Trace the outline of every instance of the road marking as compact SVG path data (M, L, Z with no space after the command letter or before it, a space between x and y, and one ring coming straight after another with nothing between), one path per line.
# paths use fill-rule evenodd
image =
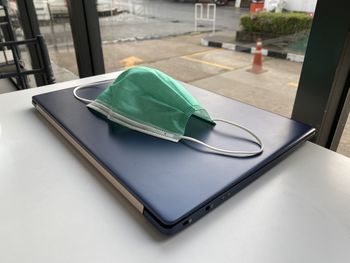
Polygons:
M200 55L211 53L212 53L220 51L225 51L222 49L211 49L207 50L194 53L190 54L192 55L186 55L191 57L195 56Z
M119 61L124 65L122 66L126 69L132 67L136 64L138 64L142 62L143 62L143 60L135 56L128 56L130 57L126 57L125 59Z
M294 87L294 88L298 88L298 83L294 82L289 82L288 85Z
M215 63L206 61L204 60L194 58L190 56L182 56L181 58L191 61L196 62L203 64L204 64L220 68L228 70L233 70L236 68L232 67L231 67Z

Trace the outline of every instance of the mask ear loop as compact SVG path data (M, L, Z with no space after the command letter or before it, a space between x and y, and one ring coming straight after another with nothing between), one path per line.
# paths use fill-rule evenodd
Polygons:
M79 86L75 88L74 87L73 93L75 97L76 98L81 101L87 103L91 103L94 101L92 100L88 100L90 99L83 98L78 95L77 96L77 91L81 89L89 87L90 86Z
M243 130L249 134L254 138L256 143L259 145L260 149L255 151L240 151L228 150L219 148L212 146L209 145L201 141L191 137L185 136L181 136L181 139L183 139L191 141L200 144L205 147L208 148L213 151L223 155L234 156L241 157L254 156L259 154L263 152L263 144L259 137L249 129L245 127L230 121L222 119L213 119L213 121L218 122L223 122L239 128Z

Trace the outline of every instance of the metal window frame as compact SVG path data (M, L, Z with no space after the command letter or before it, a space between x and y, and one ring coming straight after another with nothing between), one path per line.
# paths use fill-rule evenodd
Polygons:
M71 26L79 74L80 79L81 78L105 73L104 61L103 56L99 21L98 18L98 14L96 6L96 1L90 0L67 0L67 3Z
M36 38L17 41L10 41L0 42L0 48L8 47L12 50L12 54L14 59L14 64L16 69L11 72L0 72L0 78L11 78L16 77L20 82L21 86L17 88L24 89L29 88L26 80L26 76L33 74L45 74L47 82L46 84L51 84L55 83L55 79L52 70L51 64L49 60L49 56L44 38L40 34ZM40 51L40 59L43 63L41 64L39 68L26 69L21 67L19 59L18 53L14 52L22 45L28 45L26 46L32 45L37 46Z
M309 41L301 74L299 84L293 109L292 118L299 121L310 124L318 130L313 140L316 143L332 150L336 150L338 146L349 112L350 104L349 92L350 52L350 18L349 14L350 6L350 1L344 0L336 0L332 1L324 0L318 0L313 21L312 29L309 37Z
M39 25L34 5L33 0L27 0L25 1L16 1L20 17L24 35L26 39L32 39L41 34L40 33ZM43 62L40 59L40 51L38 46L34 45L29 45L28 48L33 68L40 68ZM49 82L46 78L45 74L37 74L34 75L37 86L41 86L49 84Z

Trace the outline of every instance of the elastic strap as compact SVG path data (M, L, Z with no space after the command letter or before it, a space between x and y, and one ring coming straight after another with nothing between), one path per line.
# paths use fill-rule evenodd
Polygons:
M79 86L75 88L74 87L73 93L75 97L76 98L81 101L85 102L86 103L91 103L94 101L92 100L88 100L90 99L83 98L78 95L77 96L77 91L84 88L88 87L90 86L85 85L87 86Z
M257 155L263 152L263 144L262 142L257 135L252 132L252 131L245 127L230 121L222 119L213 119L213 121L218 122L223 122L239 128L243 130L249 134L256 140L253 141L259 145L259 149L254 151L246 151L228 150L219 148L212 146L209 145L201 141L191 137L185 136L181 136L181 139L183 139L191 141L200 144L205 147L208 148L213 151L223 155L234 156L242 157L253 156Z

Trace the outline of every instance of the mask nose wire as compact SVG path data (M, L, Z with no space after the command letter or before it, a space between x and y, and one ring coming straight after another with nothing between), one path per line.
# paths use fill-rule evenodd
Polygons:
M87 103L92 103L93 101L94 100L90 100L85 98L80 97L77 93L78 90L89 87L87 86L79 86L75 88L74 87L73 93L75 97L76 98L81 101Z
M263 152L263 148L264 148L263 144L260 138L253 132L249 129L245 127L230 121L222 119L213 119L213 121L219 122L223 122L239 128L243 130L254 138L256 143L258 144L260 149L259 150L251 151L244 151L230 150L214 147L194 138L186 136L181 136L181 139L183 139L191 141L200 144L205 147L210 149L215 152L225 155L232 156L254 156L259 154Z

